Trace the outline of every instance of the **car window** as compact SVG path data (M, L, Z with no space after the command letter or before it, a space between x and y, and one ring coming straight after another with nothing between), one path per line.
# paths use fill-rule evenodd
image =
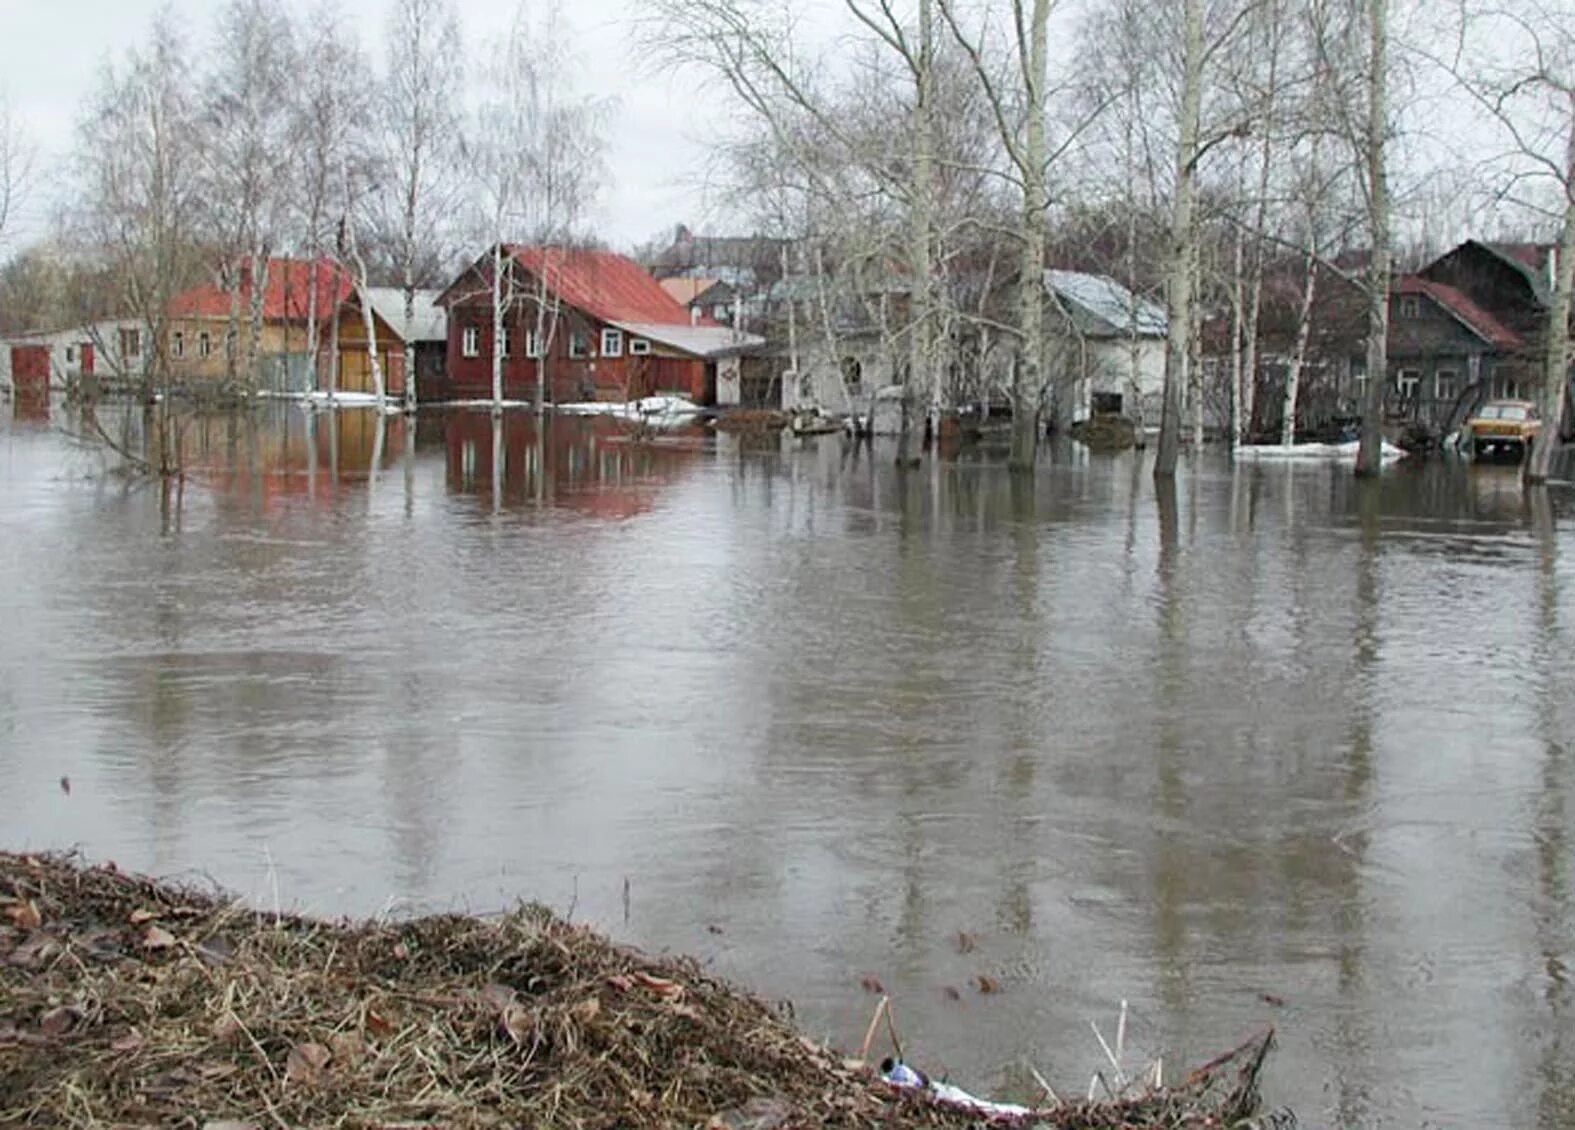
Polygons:
M1482 408L1478 415L1483 419L1496 419L1500 417L1500 408L1496 405L1489 405Z
M1500 415L1502 419L1519 421L1526 420L1528 416L1527 410L1524 406L1511 405L1502 407Z

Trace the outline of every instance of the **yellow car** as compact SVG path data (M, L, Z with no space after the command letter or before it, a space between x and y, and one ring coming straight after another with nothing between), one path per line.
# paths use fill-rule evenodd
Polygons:
M1521 400L1495 400L1487 403L1467 421L1465 428L1473 453L1481 456L1494 449L1528 453L1542 426L1536 407L1532 402Z

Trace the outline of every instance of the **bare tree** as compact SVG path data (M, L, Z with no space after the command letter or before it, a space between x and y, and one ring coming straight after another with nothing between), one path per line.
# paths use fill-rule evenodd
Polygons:
M1508 143L1509 152L1500 163L1500 199L1519 199L1556 223L1559 235L1553 252L1552 291L1543 331L1540 403L1543 426L1523 468L1527 484L1546 482L1562 431L1570 383L1570 321L1575 280L1575 34L1566 5L1539 0L1504 0L1491 8L1460 3L1453 54L1442 60L1455 80ZM1500 49L1485 59L1472 46L1490 37ZM1534 198L1540 187L1544 199Z
M1367 330L1366 390L1362 406L1362 426L1355 474L1365 477L1379 474L1382 468L1382 408L1388 369L1389 292L1392 269L1391 211L1387 146L1390 127L1388 95L1389 46L1389 0L1366 0L1368 21L1368 64L1366 80L1366 128L1359 136L1359 160L1364 171L1371 257L1367 274L1368 325Z
M319 309L325 253L334 244L337 221L348 209L335 207L339 201L356 199L375 173L369 166L367 118L371 105L367 94L370 84L366 63L346 29L339 0L318 0L308 18L308 34L302 49L300 79L294 86L294 131L301 148L295 201L303 246L310 259L307 302L308 385L317 390L322 318L334 312Z
M189 95L188 48L169 9L156 16L144 46L130 51L122 68L105 64L77 131L84 158L67 219L74 238L105 262L116 307L141 321L147 343L140 375L145 397L159 391L168 374L168 343L165 330L171 300L193 277L199 235L201 176L191 139L198 128L197 109Z
M459 26L451 0L392 0L387 36L386 74L382 86L383 157L394 191L385 195L385 204L390 207L395 266L404 297L405 407L412 412L417 404L417 375L411 330L415 313L415 291L424 283L423 266L449 259L448 218L456 198L451 170L458 134L463 55Z
M7 92L0 88L0 251L4 250L8 233L17 217L30 189L35 152L31 143L15 115Z
M1038 443L1039 407L1045 367L1043 317L1045 298L1044 276L1046 244L1047 174L1050 157L1046 121L1049 27L1054 0L1010 0L1015 65L1010 95L985 59L986 42L982 35L974 39L965 34L958 19L956 0L939 0L942 11L958 42L963 46L989 99L1003 147L1020 191L1019 239L1020 244L1017 325L1019 349L1012 382L1013 426L1009 464L1015 469L1030 469L1035 465Z
M225 255L221 274L232 299L226 335L226 362L231 376L241 378L246 388L255 388L264 327L264 307L270 263L285 230L294 152L290 89L295 70L291 24L280 0L229 0L218 16L213 66L203 91L201 149L205 172L205 197L214 239ZM240 341L241 295L249 295L248 326L244 348Z

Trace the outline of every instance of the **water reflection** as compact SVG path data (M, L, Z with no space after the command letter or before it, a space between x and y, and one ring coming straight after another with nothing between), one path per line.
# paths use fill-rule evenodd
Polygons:
M1165 489L1141 462L1053 449L1038 476L1016 476L977 453L898 475L888 449L842 440L633 433L616 421L465 412L397 417L277 406L248 415L102 417L132 453L177 452L188 474L165 489L103 472L107 463L34 421L0 423L0 601L0 775L10 790L0 829L8 845L68 845L155 872L199 868L249 895L353 914L543 898L646 946L689 951L765 993L791 996L812 1032L856 1043L869 1016L859 979L876 975L896 994L905 1038L930 1066L989 1087L1021 1059L1076 1087L1102 1062L1086 1023L1134 1002L1133 1044L1176 1061L1203 1057L1274 1021L1284 1042L1270 1087L1313 1125L1567 1125L1572 1103L1570 816L1567 493L1512 494L1500 468L1438 463L1361 485L1329 469L1248 467L1206 459Z

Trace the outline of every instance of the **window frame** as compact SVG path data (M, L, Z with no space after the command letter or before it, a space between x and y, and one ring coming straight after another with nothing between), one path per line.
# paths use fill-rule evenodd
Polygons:
M1397 367L1395 371L1395 382L1396 390L1403 400L1412 400L1417 398L1420 390L1422 378L1422 370L1414 367Z
M462 327L460 348L462 358L473 359L480 357L480 328L477 324Z
M1434 389L1435 397L1441 401L1452 401L1458 397L1460 390L1460 370L1453 367L1440 367L1435 370L1434 377ZM1445 389L1446 375L1448 382L1448 393Z
M569 334L568 355L571 360L584 360L589 358L589 336L579 329L572 329Z
M200 331L198 335L198 352L199 358L206 359L212 356L212 335L207 331Z
M1420 297L1416 295L1401 295L1398 300L1398 313L1401 318L1407 320L1415 320L1421 317L1421 306Z
M512 356L513 336L512 327L505 323L496 327L496 341L499 358L508 359Z
M649 356L652 352L652 344L649 339L643 338L631 338L629 342L629 347L628 351L630 356Z
M542 355L541 341L540 334L535 329L528 329L525 333L525 356L530 359L540 359Z
M141 357L141 335L140 328L134 327L120 329L120 339L121 351L123 359L135 359Z
M600 355L605 358L620 358L624 356L624 334L622 330L612 327L602 327L600 341Z
M181 330L172 331L171 338L171 354L174 359L183 359L185 355L185 333Z

